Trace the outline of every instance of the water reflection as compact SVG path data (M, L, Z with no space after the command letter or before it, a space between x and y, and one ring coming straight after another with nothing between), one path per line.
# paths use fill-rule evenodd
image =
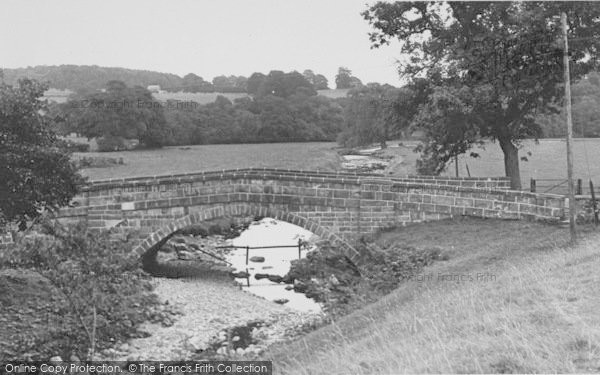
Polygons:
M250 284L248 288L246 279L235 279L242 284L244 289L254 294L272 301L279 299L285 299L289 301L285 305L291 308L302 311L321 311L321 306L301 293L296 293L292 290L286 290L287 284L278 284L266 279L258 280L254 277L257 273L284 276L289 270L292 261L299 258L298 246L287 248L253 249L249 250L249 257L264 257L264 262L257 262L249 261L246 266L246 248L238 248L231 251L227 257L237 271L247 271L250 275ZM290 245L298 245L298 240L309 241L315 235L311 232L297 226L281 221L270 218L266 218L254 223L238 237L230 241L230 245L256 247ZM303 258L309 250L303 248L300 254Z

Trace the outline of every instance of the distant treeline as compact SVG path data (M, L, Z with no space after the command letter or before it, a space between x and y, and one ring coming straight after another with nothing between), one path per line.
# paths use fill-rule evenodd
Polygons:
M58 66L40 66L12 69L2 69L5 83L13 86L19 78L28 78L49 83L50 87L63 90L70 90L81 93L93 92L104 88L107 82L114 80L122 82L131 87L157 85L163 90L173 92L217 92L226 93L233 92L244 93L248 92L248 85L252 86L253 82L260 79L261 73L255 73L249 77L229 75L231 76L220 75L208 81L192 72L182 77L175 74L111 67L68 65ZM328 81L326 77L311 70L305 70L302 74L315 90L328 89Z
M572 100L572 109L573 131L575 137L600 137L600 74L595 72L588 75L571 86ZM556 114L548 115L538 116L538 123L542 128L545 137L551 138L564 137L566 134L566 116L559 106L560 112Z
M331 141L336 139L344 124L344 102L346 98L333 99L317 95L314 85L298 72L285 73L278 71L273 71L268 74L255 74L248 81L248 90L251 96L231 101L223 96L218 96L215 102L206 104L172 100L165 102L157 101L146 88L138 86L131 87L120 81L111 81L100 91L73 94L66 103L51 105L51 114L58 132L62 134L77 133L90 138L97 138L99 147L104 151L124 149L128 139L137 139L144 147L160 147L166 145L177 145L231 143L270 142Z

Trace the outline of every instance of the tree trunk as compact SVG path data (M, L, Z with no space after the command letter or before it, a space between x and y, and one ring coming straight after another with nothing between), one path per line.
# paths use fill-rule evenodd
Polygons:
M506 177L510 177L511 189L516 190L521 190L521 184L519 162L518 152L518 148L513 144L511 140L507 139L499 139L499 143L502 150L504 154L504 161L505 171Z

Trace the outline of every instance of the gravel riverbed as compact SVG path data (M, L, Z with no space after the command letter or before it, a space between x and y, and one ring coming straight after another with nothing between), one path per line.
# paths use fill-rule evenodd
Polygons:
M254 356L259 355L267 346L300 334L297 329L323 319L321 314L296 311L241 290L238 286L229 281L223 280L154 278L155 291L162 301L171 305L181 313L172 326L166 327L159 324L147 323L141 328L150 334L150 337L133 339L126 343L118 344L113 348L104 351L100 354L104 359L119 360L178 360L187 359L207 349L214 340L228 328L258 321L264 322L256 336L261 339L244 354Z

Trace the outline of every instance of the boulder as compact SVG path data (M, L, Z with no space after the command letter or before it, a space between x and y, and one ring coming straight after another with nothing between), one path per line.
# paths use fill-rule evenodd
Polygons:
M307 291L308 286L302 282L296 281L293 288L295 292L299 293L303 293Z
M249 273L242 271L238 271L240 272L233 272L232 275L235 278L247 278L249 277Z
M283 275L282 281L283 283L290 284L294 283L294 279L291 275L287 274L284 277Z
M282 305L288 302L289 302L289 300L284 298L280 298L282 299L275 299L274 302L278 304Z
M265 261L265 258L260 256L254 256L249 258L249 261L259 263L261 263Z
M278 275L268 275L268 279L273 282L276 283L281 283L283 279L284 278Z

